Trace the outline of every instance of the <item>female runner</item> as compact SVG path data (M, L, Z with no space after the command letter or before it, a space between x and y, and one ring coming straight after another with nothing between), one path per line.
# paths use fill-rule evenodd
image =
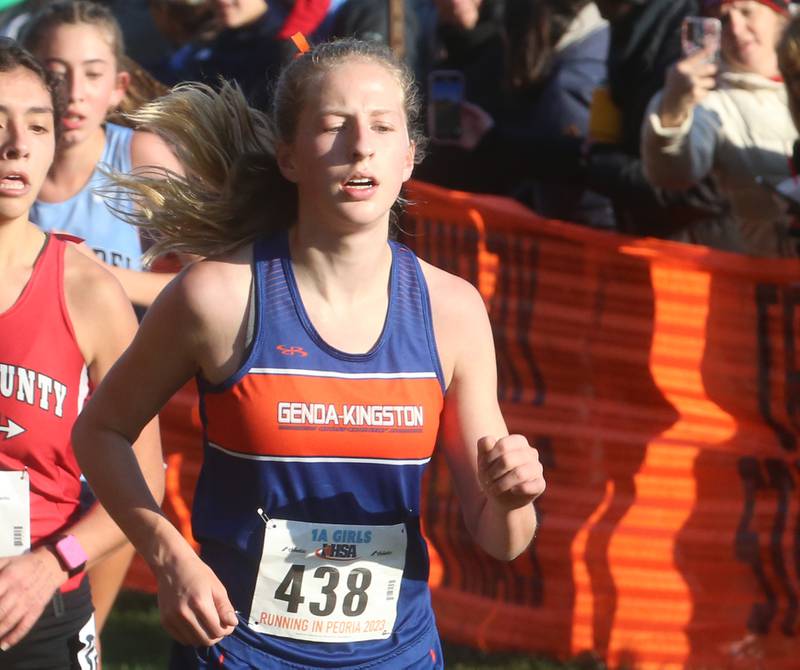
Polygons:
M97 192L109 183L99 167L111 168L123 172L153 164L180 170L173 154L156 135L107 122L105 117L124 101L131 74L123 69L124 49L121 29L110 10L97 3L80 0L60 0L47 5L32 17L24 32L25 44L46 68L63 82L67 99L66 111L61 118L56 156L31 212L31 220L44 230L68 232L84 240L94 253L119 280L132 302L141 307L149 306L162 288L175 275L142 271L142 243L137 229L118 217L108 205L119 206L120 200L109 202ZM119 591L133 555L133 549L128 545L90 569L97 628L101 630Z
M428 554L420 529L420 481L439 433L470 531L483 548L498 559L511 560L529 545L537 524L532 502L545 488L537 452L522 435L508 435L496 396L496 369L490 325L479 293L468 283L416 259L408 249L388 239L392 208L416 161L418 108L411 77L383 46L350 40L320 45L289 64L276 85L273 120L247 107L240 92L228 86L218 93L200 85L181 88L143 109L138 120L167 138L186 167L186 180L119 179L136 193L140 211L162 235L153 252L172 247L209 257L185 269L150 308L134 341L90 401L74 430L75 447L93 489L156 573L163 625L176 640L172 668L356 668L443 667L428 587ZM126 475L135 466L128 445L174 391L194 375L198 379L205 432L204 461L194 501L193 530L202 550L200 559L163 515L141 482Z
M131 339L137 325L130 305L116 279L58 235L44 233L29 221L29 211L52 163L57 135L58 104L45 72L34 58L10 40L0 41L0 493L0 668L96 668L97 644L90 591L84 571L123 545L124 535L97 504L81 516L79 469L70 445L70 431L89 389L102 378ZM137 466L157 499L162 495L163 474L156 420L145 422L135 448Z
M107 122L105 116L123 102L131 75L121 68L125 56L121 30L111 11L98 3L81 0L60 0L47 6L33 17L25 29L24 44L46 68L64 81L68 97L67 109L61 121L61 133L55 159L32 212L32 220L44 230L64 231L84 239L122 284L132 302L147 307L173 275L141 272L142 243L137 230L119 218L96 191L108 183L98 166L125 172L149 166L161 166L181 172L173 154L158 136Z

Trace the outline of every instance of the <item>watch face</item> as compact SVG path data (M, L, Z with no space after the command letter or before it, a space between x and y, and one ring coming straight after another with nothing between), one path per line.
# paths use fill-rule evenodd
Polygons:
M67 535L58 541L55 545L56 550L66 569L70 571L81 568L87 561L88 557L78 541L73 535Z

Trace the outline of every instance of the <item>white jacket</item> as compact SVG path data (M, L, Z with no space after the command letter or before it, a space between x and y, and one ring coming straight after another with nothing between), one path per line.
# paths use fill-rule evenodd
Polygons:
M719 78L718 87L707 96L679 128L663 128L657 113L663 94L657 94L651 102L642 128L642 159L646 177L656 186L671 190L683 190L712 172L723 194L729 198L736 224L730 235L736 239L731 247L750 254L764 256L795 255L786 235L786 224L780 208L768 190L756 181L758 177L775 184L790 175L789 158L797 133L789 113L784 84L755 74L723 71Z

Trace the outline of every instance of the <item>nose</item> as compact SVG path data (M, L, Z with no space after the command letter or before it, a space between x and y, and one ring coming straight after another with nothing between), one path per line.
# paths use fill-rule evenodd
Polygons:
M0 147L0 154L4 160L18 160L29 155L29 148L26 134L17 123L9 121L7 124L2 143Z
M75 102L82 101L84 96L84 82L83 77L76 73L71 73L66 76L69 93L69 102Z
M374 152L373 140L369 120L358 120L352 124L352 146L353 158L357 161L372 156Z

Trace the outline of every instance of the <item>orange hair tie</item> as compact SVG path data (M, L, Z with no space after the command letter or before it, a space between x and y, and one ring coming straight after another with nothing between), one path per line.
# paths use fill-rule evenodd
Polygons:
M307 53L310 49L310 46L306 38L302 32L297 32L290 37L290 38L300 53L298 55Z

